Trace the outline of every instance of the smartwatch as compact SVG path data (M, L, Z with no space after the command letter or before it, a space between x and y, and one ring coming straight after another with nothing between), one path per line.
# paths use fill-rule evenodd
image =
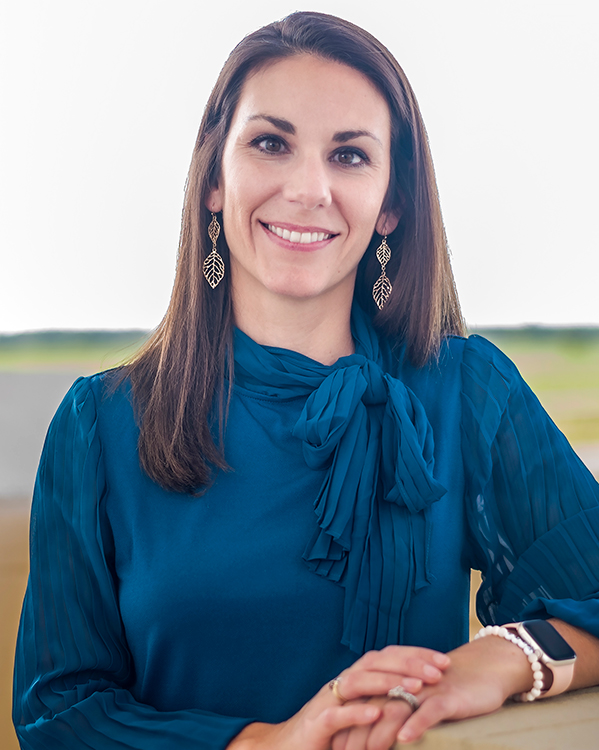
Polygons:
M567 642L550 623L545 620L538 619L512 623L508 623L503 626L510 631L514 632L535 651L540 662L550 670L553 676L553 681L549 689L542 692L539 698L550 697L564 692L572 682L576 654Z

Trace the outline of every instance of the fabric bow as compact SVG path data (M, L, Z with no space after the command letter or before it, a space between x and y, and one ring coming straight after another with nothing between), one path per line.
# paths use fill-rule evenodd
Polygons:
M318 525L303 554L310 570L345 587L344 621L342 642L356 653L402 641L403 619L413 592L429 584L427 552L430 535L429 506L444 495L446 490L433 476L433 433L421 402L402 382L383 371L381 345L365 313L355 305L352 314L352 327L357 353L326 366L290 350L259 346L240 331L235 332L235 376L247 387L281 397L309 395L292 434L302 441L304 458L311 469L327 471L314 505Z

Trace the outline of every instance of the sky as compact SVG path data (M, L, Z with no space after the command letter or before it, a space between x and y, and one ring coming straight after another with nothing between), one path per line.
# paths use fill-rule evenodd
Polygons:
M504 0L500 3L483 0L316 0L312 4L187 0L0 0L0 333L47 329L154 328L164 315L173 281L185 180L204 104L229 51L244 35L295 10L317 10L343 16L373 33L395 54L415 89L429 134L455 276L468 325L599 325L598 175L599 171L599 4L594 0Z

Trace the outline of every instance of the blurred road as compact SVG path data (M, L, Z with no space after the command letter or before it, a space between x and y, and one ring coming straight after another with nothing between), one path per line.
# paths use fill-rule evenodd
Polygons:
M36 471L46 431L54 413L67 390L80 373L74 372L0 372L0 500L1 504L12 503L30 502Z

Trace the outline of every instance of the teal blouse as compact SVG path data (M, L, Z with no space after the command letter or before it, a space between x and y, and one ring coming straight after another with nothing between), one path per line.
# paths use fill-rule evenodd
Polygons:
M446 651L468 640L469 570L481 569L484 581L477 597L478 615L484 623L512 621L527 615L558 617L599 636L599 487L506 357L482 337L448 339L435 363L418 370L354 318L357 353L327 368L293 352L259 346L238 331L235 342L235 374L224 448L231 470L219 473L209 491L199 498L162 490L139 469L137 431L128 382L113 390L110 372L78 380L64 399L49 429L36 482L31 524L31 572L22 616L16 657L14 719L22 748L221 749L251 720L275 722L288 718L323 685L367 650L391 643L420 644Z

